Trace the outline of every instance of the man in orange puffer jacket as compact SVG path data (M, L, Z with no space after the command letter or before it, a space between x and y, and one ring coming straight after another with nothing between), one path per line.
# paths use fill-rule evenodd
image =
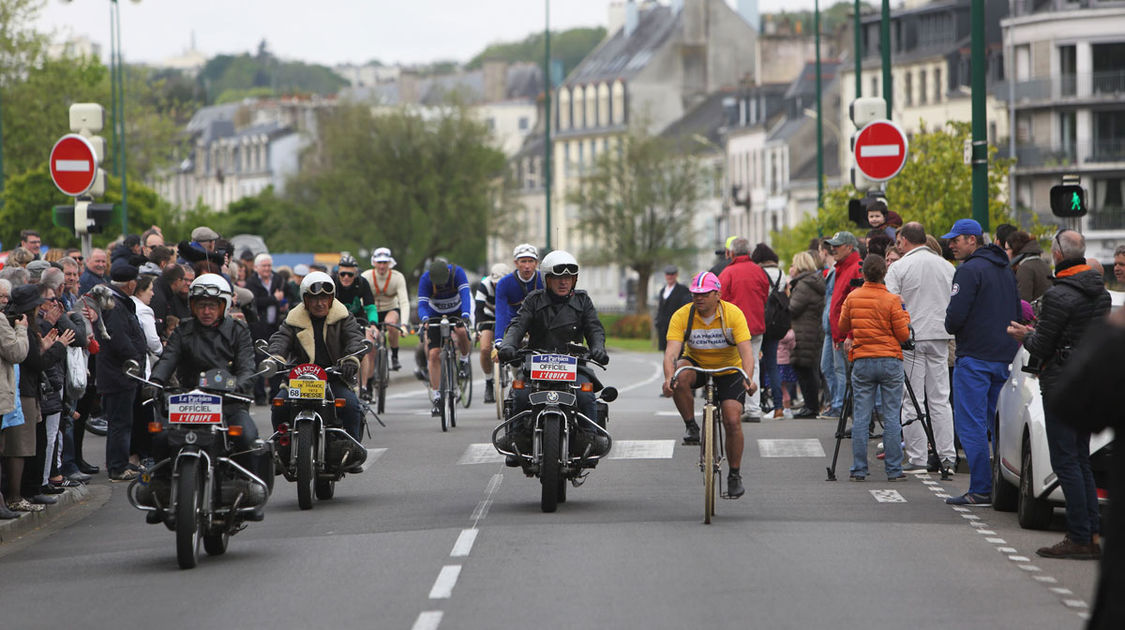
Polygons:
M852 366L853 411L854 419L852 432L853 464L850 470L850 479L863 482L868 473L867 452L869 428L877 390L881 391L883 405L885 458L884 463L888 481L903 480L900 414L900 406L889 401L901 401L904 377L901 344L910 338L910 317L903 307L900 297L889 292L883 283L886 272L884 258L869 254L861 266L865 284L850 293L843 304L838 329L849 335L845 344Z

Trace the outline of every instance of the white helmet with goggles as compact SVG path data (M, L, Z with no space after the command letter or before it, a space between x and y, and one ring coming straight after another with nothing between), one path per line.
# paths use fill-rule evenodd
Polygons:
M210 298L222 301L224 305L224 314L231 307L232 293L230 285L225 278L220 275L212 273L206 273L197 277L191 284L189 288L189 300L204 298Z
M580 270L579 265L573 255L563 250L554 250L545 256L540 265L540 270L547 276L577 276Z
M300 294L302 301L308 296L312 296L327 295L334 298L335 290L335 284L333 280L327 273L316 271L305 276L300 285Z

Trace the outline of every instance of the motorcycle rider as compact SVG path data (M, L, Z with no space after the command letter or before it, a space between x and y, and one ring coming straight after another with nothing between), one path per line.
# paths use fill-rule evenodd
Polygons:
M338 410L339 419L347 433L359 443L362 436L362 415L356 395L352 388L359 370L360 359L353 355L364 348L364 332L347 308L335 298L335 283L327 273L316 271L305 276L300 285L301 304L290 310L277 332L270 336L268 354L301 363L312 363L324 368L336 367L341 374L330 374L328 380L333 396L345 399L345 406ZM274 429L289 419L285 407L273 406L271 418ZM356 451L346 472L359 472L366 457L366 450ZM276 398L285 398L289 392L282 386ZM267 358L262 364L273 361ZM270 366L262 365L260 370Z
M183 321L174 329L160 358L152 368L150 380L163 385L175 377L181 387L192 387L198 382L200 374L215 369L224 369L232 373L236 381L235 392L252 397L255 367L254 350L249 327L243 322L227 316L232 300L232 290L226 279L219 274L201 274L189 286L189 305L193 317ZM238 463L264 480L273 475L272 464L260 451L248 452L255 448L258 432L249 412L248 403L229 401L224 403L224 415L228 426L241 426L242 434L231 438L234 450L241 453L234 458ZM169 456L166 435L162 432L154 435L153 448L158 461ZM260 505L249 520L261 520L263 515Z
M566 354L569 350L568 344L585 342L589 349L587 358L603 365L608 363L609 358L605 348L605 333L593 303L585 291L575 289L580 268L574 256L564 250L555 250L544 257L541 265L545 278L546 289L532 291L523 299L521 308L509 325L499 346L498 353L501 360L510 361L516 358L521 340L525 334L529 334L529 348ZM594 393L577 391L579 411L589 419L600 424ZM609 445L608 439L580 422L579 429L593 445L595 454L603 454ZM515 440L520 452L530 452L530 424L515 429ZM529 390L515 390L513 416L530 408ZM580 365L576 383L592 382L592 373Z

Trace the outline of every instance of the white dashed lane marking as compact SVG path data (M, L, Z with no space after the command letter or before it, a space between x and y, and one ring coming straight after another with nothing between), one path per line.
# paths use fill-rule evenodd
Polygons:
M448 599L451 595L461 571L461 565L445 565L441 570L429 594L429 599Z
M476 539L479 530L475 528L462 530L450 554L453 557L464 557L468 556Z
M437 630L443 617L443 611L425 611L420 613L411 630Z
M893 490L882 489L880 490L870 490L870 492L877 501L881 503L904 503L908 501L897 491Z
M819 439L758 439L759 455L764 458L803 457L822 458L826 456L821 443Z

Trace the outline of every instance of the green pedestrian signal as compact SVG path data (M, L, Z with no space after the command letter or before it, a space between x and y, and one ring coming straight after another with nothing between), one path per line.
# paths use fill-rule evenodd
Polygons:
M1075 218L1085 216L1088 210L1086 203L1086 192L1081 186L1070 184L1054 185L1050 191L1050 203L1052 212L1055 216L1063 218Z

